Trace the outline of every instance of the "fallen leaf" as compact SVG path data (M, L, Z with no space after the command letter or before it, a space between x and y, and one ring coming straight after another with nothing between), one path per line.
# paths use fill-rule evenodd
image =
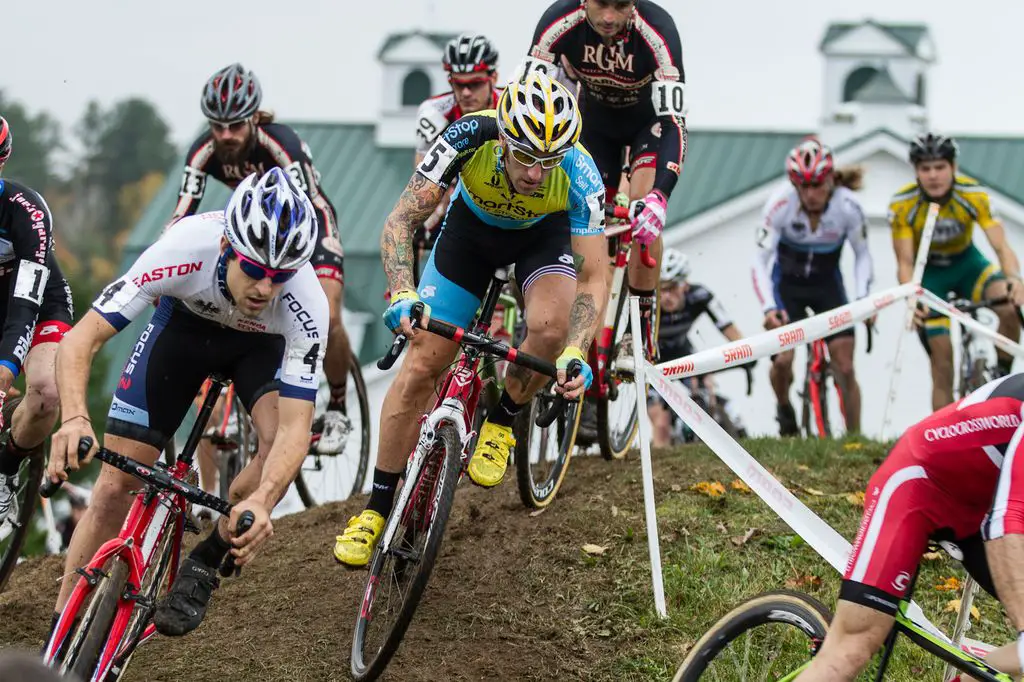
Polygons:
M865 496L863 491L859 491L857 492L849 493L845 495L845 499L851 504L858 506L863 506Z
M601 556L607 551L607 547L594 544L586 544L582 546L582 551L589 555L594 556Z
M544 507L533 511L529 513L529 517L534 518L542 514L547 511L548 507Z
M606 629L602 629L595 634L599 637L606 638L611 636L612 634L610 630Z
M750 539L759 533L758 529L754 528L750 528L743 536L735 536L731 538L731 542L737 547L745 545Z
M811 495L816 496L824 496L825 494L824 492L810 487L804 487L804 491Z
M923 560L932 561L938 560L942 558L942 552L935 551L937 552L928 552L922 555Z
M617 517L619 513L619 511L617 507L613 505L611 507L611 514L613 517Z
M797 466L797 470L805 472L810 470L810 467L801 464Z
M961 583L957 577L953 576L954 577L945 578L943 583L935 586L934 589L938 591L956 591L962 588Z
M859 450L863 448L863 444L858 442L852 442L844 444L844 450Z
M956 613L960 611L961 605L961 599L953 599L948 602L944 610L946 612ZM970 612L972 617L976 620L980 620L980 612L976 606L972 605Z
M683 489L682 488L679 484L673 484L670 486L670 490L674 492L679 492Z
M730 487L735 490L742 493L750 493L751 490L747 484L741 480L736 479L731 482Z
M726 491L722 483L717 481L703 481L691 486L690 489L711 497L718 497L724 495Z
M811 574L805 574L796 578L787 579L785 582L785 586L791 589L805 589L815 587L819 587L822 583L822 579L818 576Z

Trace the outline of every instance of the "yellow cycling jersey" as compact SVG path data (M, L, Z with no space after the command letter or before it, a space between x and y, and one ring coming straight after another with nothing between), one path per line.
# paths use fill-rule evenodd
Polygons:
M935 255L950 256L962 253L972 245L973 224L977 223L984 230L1000 223L998 217L993 214L987 190L971 177L957 175L954 180L954 185L950 198L941 206L935 226L929 253ZM905 186L892 198L889 209L889 221L894 238L913 238L917 250L926 220L929 200L916 181Z

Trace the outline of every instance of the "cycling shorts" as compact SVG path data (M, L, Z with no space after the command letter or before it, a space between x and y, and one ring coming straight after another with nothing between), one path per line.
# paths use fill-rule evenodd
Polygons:
M819 280L795 281L778 276L775 277L776 299L781 301L791 323L809 317L805 309L810 308L815 315L848 304L848 299L840 273L837 269L834 277ZM825 338L827 341L844 336L855 336L854 328L850 328Z
M282 336L234 330L190 314L176 299L165 296L137 341L126 363L109 409L106 429L108 433L141 442L161 450L179 427L196 395L209 375L217 373L233 381L235 390L249 412L262 395L278 390L278 382L285 342Z
M483 223L466 205L461 197L456 196L450 205L443 225L422 275L418 292L421 299L431 306L431 317L458 326L467 327L477 311L497 268L514 264L516 279L525 297L532 285L544 276L553 275L576 279L568 214L563 212L548 215L526 229L502 229Z
M862 520L849 558L840 592L840 598L889 614L895 614L900 600L907 597L921 557L928 547L929 540L945 540L953 542L962 553L961 563L986 591L996 596L985 556L982 538L993 539L1007 533L1024 533L1024 494L1010 492L1008 501L1004 500L1001 510L993 506L993 496L951 494L929 474L922 462L914 456L912 441L905 437L899 440L884 462L870 480L866 489ZM962 459L951 458L950 465L962 468L971 466L966 453ZM1004 476L1010 477L1012 490L1012 466L1000 473L1000 487ZM1024 491L1024 472L1021 473L1015 490ZM945 479L952 479L956 472L944 472ZM986 518L998 520L998 531Z
M31 348L43 343L59 343L73 325L73 303L71 290L54 257L47 260L50 271L36 318L36 323ZM0 297L0 321L7 320L9 297ZM0 291L9 291L13 283L9 278L0 280Z
M982 254L972 243L967 249L956 255L930 256L923 273L922 287L943 299L952 291L959 297L969 299L975 302L982 300L986 288L992 282L1005 279L1003 273ZM928 336L949 334L949 320L945 315L926 321L924 333Z
M595 106L588 106L585 112L587 123L581 134L581 142L593 158L602 177L605 187L617 191L622 173L625 148L629 148L629 174L641 168L654 168L657 162L657 154L660 146L661 124L656 118L649 121L631 125L629 121L623 121L620 114Z

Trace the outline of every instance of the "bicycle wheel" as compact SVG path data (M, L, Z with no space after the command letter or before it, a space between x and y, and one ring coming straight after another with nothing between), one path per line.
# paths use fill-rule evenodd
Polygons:
M817 600L807 595L789 591L777 591L760 595L740 605L713 625L693 647L676 673L673 682L695 682L706 675L708 680L727 680L741 682L749 680L774 680L789 675L807 663L817 651L825 637L831 617L829 610Z
M357 357L353 355L350 359L347 396L346 400L347 414L352 426L342 450L338 453L322 454L310 450L295 480L295 487L305 506L310 508L326 502L342 500L362 492L369 464L371 429L370 412L366 386Z
M384 529L381 542L373 556L354 630L351 653L351 673L354 680L374 680L382 673L397 650L425 589L443 539L462 465L462 445L457 431L451 424L443 423L438 429L432 445L418 474L404 484L413 486L404 507L394 509ZM383 543L390 538L389 545Z
M515 423L517 485L520 497L524 505L529 508L540 508L548 506L554 499L568 470L582 411L582 401L577 401L568 405L552 425L544 429L536 426L535 419L551 405L553 397L547 388L533 397L529 410L522 410Z
M247 465L256 450L252 441L252 425L241 399L235 394L229 409L233 410L236 424L235 431L228 440L235 446L223 449L218 452L218 458L219 496L223 499L229 499L229 492L231 484L238 475Z
M12 509L5 520L0 523L0 592L4 589L18 561L22 549L32 526L31 522L38 502L38 490L42 480L45 456L44 452L40 451L25 459L21 464L18 473L18 484ZM3 411L4 424L11 424L13 412L22 399L18 397L5 404Z
M98 584L92 589L88 603L77 627L69 637L69 642L61 670L65 674L70 673L75 679L90 680L109 635L119 601L127 583L129 568L127 564L117 556L107 562L105 571L100 575Z
M637 387L633 373L621 373L617 371L616 362L624 336L629 328L629 311L626 303L629 294L627 281L623 281L622 289L617 305L616 320L613 331L613 342L605 378L608 385L608 395L597 399L597 414L598 442L602 456L607 460L622 459L629 450L638 431L638 417L636 401Z

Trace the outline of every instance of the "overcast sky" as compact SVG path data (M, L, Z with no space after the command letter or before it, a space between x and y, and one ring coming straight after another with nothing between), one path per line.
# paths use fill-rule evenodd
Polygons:
M108 103L133 93L154 101L171 124L177 144L183 147L201 123L198 101L203 82L213 71L237 59L256 71L264 87L265 103L284 119L373 121L380 102L380 70L374 57L386 35L424 25L435 30L481 30L494 39L508 72L528 47L536 23L548 0L377 0L373 1L281 0L138 2L126 0L39 0L29 3L4 2L4 65L0 86L32 109L46 109L68 124L77 119L90 97ZM682 37L691 128L815 129L820 107L822 60L816 49L829 21L874 18L881 21L927 22L939 52L928 89L932 125L951 132L1024 133L1024 54L1019 47L1019 31L1024 22L1024 3L1017 0L972 0L969 11L950 0L781 0L660 0L676 20Z

